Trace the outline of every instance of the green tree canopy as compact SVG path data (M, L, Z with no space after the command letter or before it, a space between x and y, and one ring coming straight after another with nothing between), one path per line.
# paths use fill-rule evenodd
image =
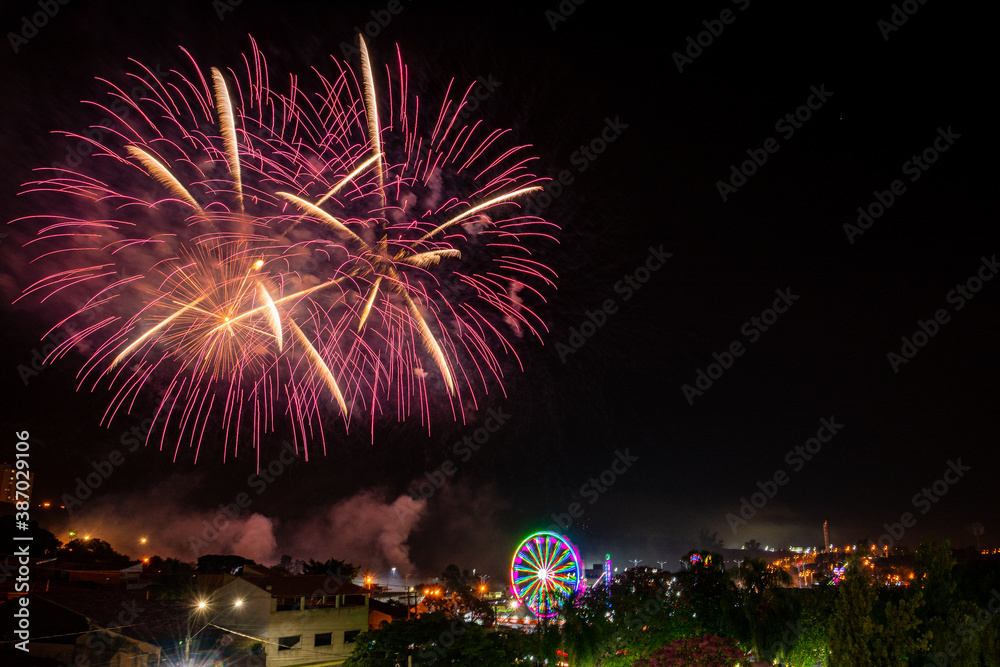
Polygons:
M156 599L184 599L189 597L194 588L194 582L195 566L175 558L168 558L164 559L158 556L153 556L145 569L147 575L151 576L153 580L149 590Z
M800 606L789 590L791 578L786 570L770 565L763 558L745 558L738 568L729 572L737 585L730 593L729 616L737 638L751 646L759 660L770 662L781 656L787 655L797 640L796 624L800 613Z
M529 656L541 656L544 634L540 632L529 634L514 630L490 631L476 623L465 623L442 612L432 612L413 619L394 621L379 629L366 632L357 637L354 651L345 663L345 667L393 667L397 664L406 665L408 656L413 655L413 664L434 664L473 665L484 667L506 667L519 664L529 664Z
M62 543L55 535L48 530L41 527L36 520L29 520L27 530L17 529L14 514L0 517L0 544L7 545L7 548L14 543L13 536L32 536L32 542L31 553L37 556L51 556L56 555Z
M303 564L303 573L313 575L326 575L349 581L353 580L359 573L360 567L345 561L333 558L330 558L325 561L321 562L311 559Z
M224 555L212 554L199 557L197 563L197 572L200 574L230 574L246 565L256 565L255 561L236 555Z
M76 538L62 546L58 551L60 557L73 562L93 564L104 564L114 567L126 566L130 561L129 556L116 552L109 543L97 538Z
M916 611L923 604L919 592L909 600L899 600L897 604L887 603L878 621L874 618L877 596L872 573L856 552L848 564L844 579L838 587L838 592L829 626L830 667L906 667L911 660L927 649L926 639L918 633L919 620Z
M733 584L731 578L727 575L721 555L708 551L690 551L681 561L684 566L676 575L681 601L690 611L704 633L722 636L732 635L730 620L723 610L723 602L729 599L729 594Z

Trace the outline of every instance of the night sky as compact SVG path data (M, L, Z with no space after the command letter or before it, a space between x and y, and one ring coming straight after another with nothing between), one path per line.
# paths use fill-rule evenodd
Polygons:
M111 395L75 389L82 355L74 352L23 381L23 371L57 316L36 300L11 301L34 280L23 243L26 227L11 224L0 247L3 309L3 459L11 459L14 431L30 430L36 500L56 503L117 449L125 461L76 509L35 514L64 540L69 529L100 535L134 557L142 550L194 560L189 538L243 492L253 501L210 547L273 562L286 553L298 558L347 558L382 571L394 566L432 577L451 562L504 578L512 550L526 533L553 525L553 512L573 519L565 531L590 564L604 557L675 562L707 529L733 548L752 538L770 546L820 546L824 519L836 545L877 538L906 511L917 517L900 542L913 546L926 537L972 545L971 522L984 524L983 546L1000 547L996 473L1000 464L996 340L1000 295L997 273L995 80L983 18L941 3L899 5L871 2L863 12L832 3L803 8L754 1L662 4L656 14L611 2L560 3L435 3L401 0L401 10L369 40L376 62L394 61L397 43L415 86L439 98L448 82L499 81L476 114L534 149L536 174L569 181L539 214L562 227L543 259L560 277L536 310L549 329L541 341L524 336L505 360L505 387L494 386L465 424L455 424L442 402L429 431L417 421L352 422L349 433L331 410L326 452L290 462L272 482L261 483L250 448L223 464L220 445L207 444L195 466L192 451L129 450L127 433L155 413L155 396L103 429L99 424ZM18 192L34 168L65 159L68 144L54 130L81 131L100 118L79 101L97 99L130 68L129 58L166 69L184 64L183 45L202 66L239 66L254 37L276 73L295 72L307 86L310 66L324 67L388 3L68 2L28 41L3 44L0 202L6 220L38 212ZM726 519L774 476L785 481L744 525ZM484 425L490 409L504 415L504 425L473 453L454 445ZM36 3L4 2L0 18L4 33L21 32ZM266 437L260 461L278 461L286 433ZM442 475L446 483L419 503L404 496ZM934 502L913 497L943 478ZM883 212L860 228L858 208Z

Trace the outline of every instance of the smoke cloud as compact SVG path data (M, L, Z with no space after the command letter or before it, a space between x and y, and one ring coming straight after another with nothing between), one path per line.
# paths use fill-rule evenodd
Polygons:
M179 503L177 493L180 484L198 486L197 481L173 479L140 496L115 494L88 501L57 529L57 536L64 540L67 531L74 530L78 536L88 535L108 541L116 550L134 558L155 555L191 562L205 554L236 554L266 565L276 564L284 553L300 560L337 558L375 571L396 567L405 572L414 572L415 568L410 559L408 542L425 513L426 501L403 496L391 500L385 492L369 490L335 503L318 516L301 520L282 521L229 502L211 510L193 510Z

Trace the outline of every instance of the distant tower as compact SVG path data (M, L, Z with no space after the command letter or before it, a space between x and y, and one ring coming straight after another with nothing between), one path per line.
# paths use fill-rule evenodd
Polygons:
M610 553L607 553L604 561L604 571L605 589L608 599L608 605L610 608L611 602L611 593L612 569Z
M828 521L825 520L823 524L824 541L824 545L823 551L826 552L829 548L830 543L829 536L828 525Z

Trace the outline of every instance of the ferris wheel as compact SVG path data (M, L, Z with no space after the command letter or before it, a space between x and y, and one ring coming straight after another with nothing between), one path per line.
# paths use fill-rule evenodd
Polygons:
M527 606L538 618L549 618L556 616L559 602L572 593L581 592L584 588L581 560L575 546L563 536L547 531L532 534L522 542L514 554L511 569L511 590L516 599Z

